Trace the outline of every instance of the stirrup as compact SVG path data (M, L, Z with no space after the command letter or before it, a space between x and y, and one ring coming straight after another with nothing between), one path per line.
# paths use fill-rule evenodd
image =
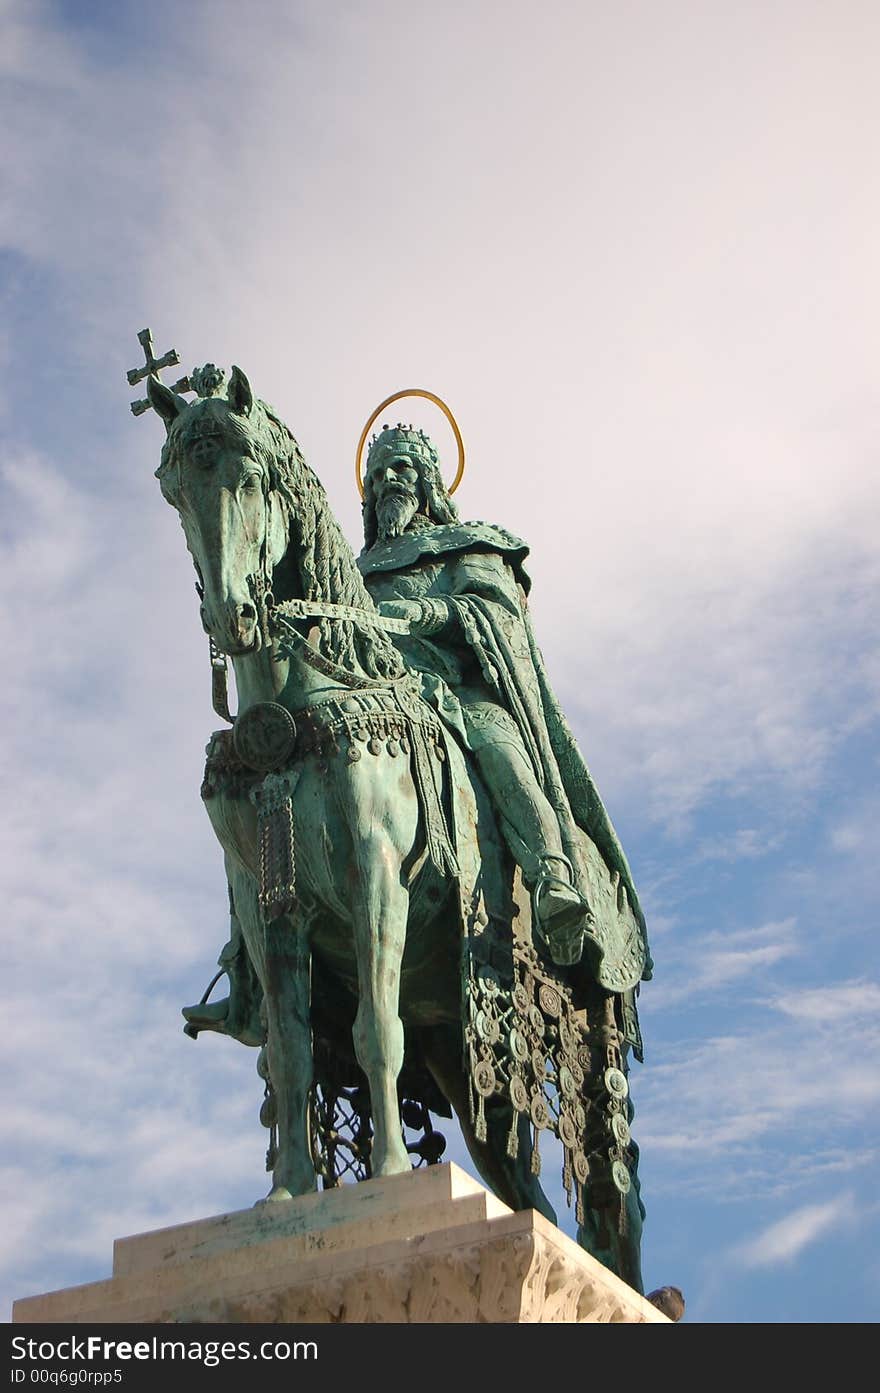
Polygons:
M558 966L573 966L582 959L586 931L591 921L590 905L571 882L553 874L544 867L536 882L532 894L532 915L534 932L545 943L552 961ZM545 923L541 918L541 902L546 893L555 889L565 890L567 903L561 904ZM562 857L552 858L563 862ZM571 931L579 928L579 932Z
M225 968L221 967L211 980L198 1004L182 1008L182 1013L187 1023L184 1027L184 1033L195 1040L201 1030L215 1030L225 1034L225 1022L228 1016L230 998L227 997L211 1004L208 999L218 981L225 973ZM219 1007L226 1007L223 1011L219 1011Z

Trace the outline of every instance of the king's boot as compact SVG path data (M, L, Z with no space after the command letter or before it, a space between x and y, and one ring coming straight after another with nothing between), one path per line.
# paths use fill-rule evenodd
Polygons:
M552 961L559 966L570 966L580 961L583 952L585 936L591 917L590 907L586 899L572 884L572 872L570 862L562 855L545 855L540 858L540 870L532 890L533 919L536 931L545 941Z

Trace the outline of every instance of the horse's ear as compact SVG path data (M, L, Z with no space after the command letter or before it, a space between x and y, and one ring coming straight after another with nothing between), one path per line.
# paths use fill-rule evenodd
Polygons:
M233 364L228 391L228 399L231 407L236 413L249 416L253 407L254 399L251 387L248 379L241 369Z
M159 416L163 419L169 432L174 422L187 405L186 400L167 387L155 376L149 375L147 379L147 397Z

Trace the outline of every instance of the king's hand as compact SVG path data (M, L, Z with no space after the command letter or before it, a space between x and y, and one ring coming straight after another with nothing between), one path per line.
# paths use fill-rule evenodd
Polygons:
M421 609L418 601L393 599L380 601L377 607L383 617L408 621L412 624L420 619Z

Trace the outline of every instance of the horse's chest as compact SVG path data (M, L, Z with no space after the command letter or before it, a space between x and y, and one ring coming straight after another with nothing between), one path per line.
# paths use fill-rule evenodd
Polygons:
M335 864L347 840L347 830L341 820L334 800L329 798L327 780L320 777L315 769L309 767L300 771L293 790L292 811L297 888L322 902L333 901L338 869ZM257 880L260 874L260 854L261 832L257 811L247 792L218 790L206 799L206 807L216 835L224 850L240 868ZM342 902L333 904L334 909L346 911Z

